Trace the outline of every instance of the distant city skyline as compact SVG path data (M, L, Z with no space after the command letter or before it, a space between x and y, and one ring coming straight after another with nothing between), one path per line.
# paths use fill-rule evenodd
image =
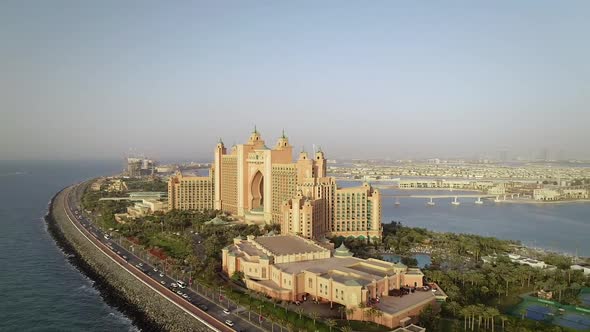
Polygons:
M539 1L498 1L491 3L415 3L374 2L367 4L340 1L284 3L246 2L224 2L171 4L158 2L125 3L110 1L87 3L60 1L30 4L8 0L0 3L0 110L0 159L120 159L132 149L157 160L208 160L212 146L220 136L228 145L245 140L255 124L267 142L275 142L284 128L289 139L310 151L313 143L326 149L328 159L357 158L470 158L484 156L501 160L520 156L533 159L542 155L590 160L590 110L590 45L586 42L590 24L587 19L590 3L581 0L562 3Z

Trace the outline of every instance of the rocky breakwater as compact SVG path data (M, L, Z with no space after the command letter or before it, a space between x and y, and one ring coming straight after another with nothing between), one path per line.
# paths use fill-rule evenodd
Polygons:
M141 282L120 266L116 264L83 236L67 217L64 207L65 194L67 190L63 190L52 199L46 221L50 232L58 244L70 258L70 262L74 265L83 273L95 282L94 286L98 289L107 303L117 308L133 320L135 325L142 331L193 331L197 332L210 331L210 329ZM102 329L98 325L97 330Z

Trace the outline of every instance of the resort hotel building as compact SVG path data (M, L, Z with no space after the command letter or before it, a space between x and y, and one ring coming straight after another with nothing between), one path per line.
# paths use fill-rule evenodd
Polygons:
M214 160L208 176L186 176L179 172L170 178L168 185L169 209L187 209L192 210L213 209L222 210L245 222L262 225L267 224L280 224L282 234L296 234L308 239L321 239L327 236L357 237L362 239L373 240L381 237L381 193L367 184L348 188L338 188L334 178L327 176L327 161L322 150L315 151L312 155L302 151L294 161L293 149L284 133L278 139L273 149L268 147L259 132L255 128L246 143L235 145L228 149L221 140L215 145Z
M241 272L247 288L275 299L286 301L297 301L312 300L332 306L340 305L353 310L347 311L347 318L357 320L376 320L362 312L367 308L372 307L381 312L378 323L392 327L401 326L404 321L413 320L424 307L437 301L444 293L440 290L423 289L423 274L418 268L409 268L402 264L373 259L363 259L355 258L344 245L334 250L331 243L314 241L293 235L270 235L257 237L236 238L232 244L222 249L222 270L230 276L237 272ZM398 296L402 286L417 290L402 297Z

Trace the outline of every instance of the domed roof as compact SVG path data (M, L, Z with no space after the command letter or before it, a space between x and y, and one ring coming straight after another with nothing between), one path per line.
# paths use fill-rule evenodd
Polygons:
M344 242L342 242L342 244L335 250L334 255L336 257L349 257L354 255L350 252L350 251L344 244Z

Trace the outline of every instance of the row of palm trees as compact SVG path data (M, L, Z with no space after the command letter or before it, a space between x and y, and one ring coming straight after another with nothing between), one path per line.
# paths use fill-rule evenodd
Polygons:
M461 309L460 308L460 313L464 318L464 330L474 330L477 322L477 327L479 331L482 327L482 323L485 330L491 329L492 332L494 332L495 326L495 318L497 317L501 320L502 324L502 330L504 330L505 322L508 318L500 314L499 310L493 307L485 306L481 304L476 305L469 305Z

